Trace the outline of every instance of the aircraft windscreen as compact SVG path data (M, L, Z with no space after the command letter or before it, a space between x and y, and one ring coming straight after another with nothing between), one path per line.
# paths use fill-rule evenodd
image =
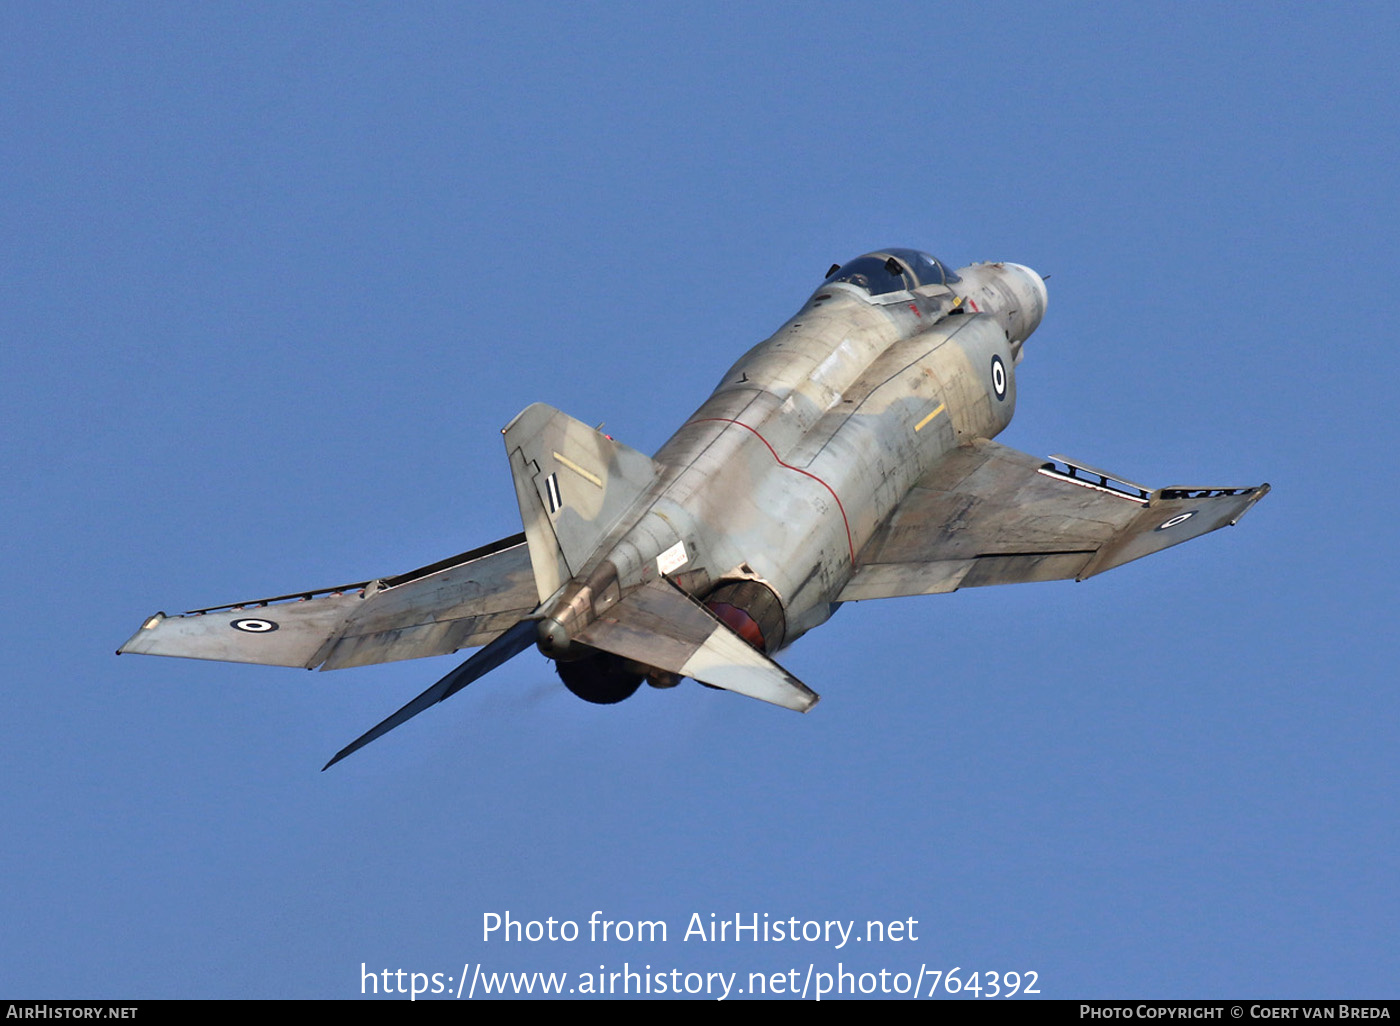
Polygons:
M842 282L854 285L875 296L910 289L920 285L944 285L959 281L959 277L939 261L925 253L906 249L891 249L859 257L839 267L828 276L824 284Z
M904 249L892 249L886 251L913 269L921 285L941 285L952 284L960 281L959 276L940 261L928 254L923 252Z

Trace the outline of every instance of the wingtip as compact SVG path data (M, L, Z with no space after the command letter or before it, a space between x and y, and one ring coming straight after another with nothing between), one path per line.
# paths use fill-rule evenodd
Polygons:
M340 750L321 768L321 772L324 772L356 750L360 746L357 742Z

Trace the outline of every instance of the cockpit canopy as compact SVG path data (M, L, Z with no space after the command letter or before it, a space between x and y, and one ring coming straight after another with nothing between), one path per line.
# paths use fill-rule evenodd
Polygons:
M861 288L873 295L877 295L906 290L925 285L949 285L960 281L959 276L940 261L926 253L902 248L891 248L864 255L831 270L823 284L845 282Z

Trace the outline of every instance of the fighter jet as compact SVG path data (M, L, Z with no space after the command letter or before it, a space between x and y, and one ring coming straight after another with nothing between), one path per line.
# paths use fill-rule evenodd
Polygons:
M502 429L524 532L415 570L331 588L148 618L118 652L332 669L480 649L440 681L336 754L327 767L532 646L552 660L567 689L590 703L618 703L646 683L667 689L687 678L805 713L819 697L772 658L847 602L941 593L985 585L1086 578L1238 521L1270 487L1149 487L1061 455L1038 459L991 440L1010 423L1017 397L1015 370L1047 307L1046 283L1030 267L997 261L953 269L926 253L893 247L833 267L799 311L772 336L749 350L723 376L713 393L652 458L543 403L529 406Z

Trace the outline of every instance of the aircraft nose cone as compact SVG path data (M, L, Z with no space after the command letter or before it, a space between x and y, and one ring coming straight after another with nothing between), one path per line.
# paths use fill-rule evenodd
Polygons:
M1048 292L1044 279L1031 268L1020 264L1008 263L1003 266L1014 274L1016 288L1021 304L1019 313L1020 341L1028 338L1038 327L1044 315L1048 301Z

